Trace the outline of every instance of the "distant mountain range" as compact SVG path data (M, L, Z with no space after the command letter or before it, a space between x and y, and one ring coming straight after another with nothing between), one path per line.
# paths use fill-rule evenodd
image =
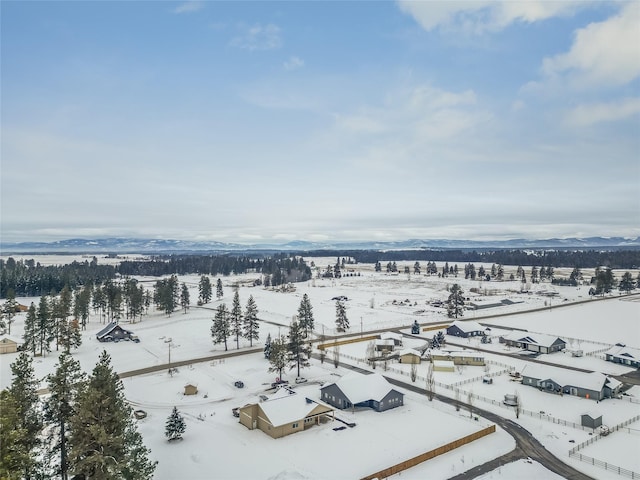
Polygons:
M425 240L415 239L391 242L353 241L339 242L318 242L296 241L286 243L242 244L205 241L169 240L131 238L73 239L50 242L0 243L0 253L4 255L14 253L153 253L157 254L168 253L210 252L214 253L229 252L276 251L352 250L396 250L429 249L435 250L450 249L588 249L602 248L609 249L640 248L640 237L631 238L615 237L591 237L587 238L556 238L540 240L519 239L478 241L470 240L431 239Z

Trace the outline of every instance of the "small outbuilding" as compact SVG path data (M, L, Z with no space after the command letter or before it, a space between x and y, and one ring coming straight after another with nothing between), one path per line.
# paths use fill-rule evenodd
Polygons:
M594 429L602 425L602 415L594 412L588 412L581 415L581 425L587 427Z
M454 372L455 370L455 365L453 361L445 360L432 360L433 366L433 370L435 371L446 372Z
M7 335L3 335L0 339L0 354L14 353L18 351L18 346L22 344L22 340Z
M186 384L184 388L184 395L196 395L198 392L198 387L192 384Z
M399 352L399 363L408 364L421 364L421 354L417 350L411 349L405 349Z

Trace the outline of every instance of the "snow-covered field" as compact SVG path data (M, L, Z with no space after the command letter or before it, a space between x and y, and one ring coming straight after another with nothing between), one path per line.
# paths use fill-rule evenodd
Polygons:
M603 424L614 425L640 414L640 404L628 400L640 397L640 387L633 387L623 399L596 402L575 397L551 395L511 381L506 373L495 376L493 385L482 384L481 376L507 369L521 370L527 363L523 358L509 355L517 352L496 342L500 333L511 327L566 337L570 347L589 353L619 342L640 348L640 301L626 296L572 305L576 301L588 300L587 287L554 287L547 283L533 285L530 293L520 293L520 282L483 282L402 274L392 275L374 272L373 265L347 265L353 275L337 279L315 279L295 285L295 291L285 293L247 285L260 274L222 277L225 297L200 308L194 306L185 314L178 310L169 317L154 310L139 323L123 325L140 337L141 342L98 343L94 334L104 326L98 317L92 315L81 347L73 354L89 372L103 349L110 353L114 367L120 373L151 366L174 362L221 354L225 347L211 344L210 329L215 307L222 301L230 307L236 283L243 307L251 294L256 302L261 320L259 348L267 334L285 334L304 293L310 297L318 335L335 333L335 296L347 296L347 313L354 336L372 329L407 327L416 319L421 323L448 323L445 310L430 303L448 298L447 286L458 282L472 302L508 300L521 303L465 313L465 318L492 325L493 344L479 344L479 340L447 339L463 348L483 347L490 367L465 367L454 372L436 372L436 381L444 385L458 384L464 402L469 392L488 400L475 399L474 404L515 420L514 411L499 404L505 394L519 391L527 414L517 420L562 460L596 478L620 478L611 473L568 457L569 449L590 437L587 431L553 423L548 417L579 423L582 412L598 410L603 416ZM405 406L385 412L338 412L339 417L358 423L356 428L334 432L330 423L276 440L257 430L249 431L231 415L231 409L257 400L275 378L261 353L182 366L172 378L164 371L123 379L127 397L134 407L146 410L149 416L139 423L140 429L158 464L156 479L188 478L225 478L272 479L359 478L482 428L487 422L470 420L466 413L406 391ZM500 429L494 434L402 473L403 478L448 478L513 449L512 438ZM585 448L581 453L640 473L639 456L625 453L625 448L640 450L640 436L637 423ZM538 356L542 360L616 375L631 370L602 360L597 354L574 357L565 352ZM319 382L330 381L347 370L333 367L330 354L323 365L315 359L303 375L311 381L300 389L308 396L319 397ZM481 478L559 478L540 465L524 461L501 467ZM185 416L188 427L183 441L169 444L164 437L164 422L175 404ZM341 362L367 367L363 361L366 342L341 346ZM35 359L36 376L42 378L55 367L57 353ZM0 388L11 383L10 365L16 354L0 355ZM392 363L384 374L409 382L408 366ZM193 305L197 296L198 275L179 277L189 286ZM25 315L19 313L10 331L13 337L21 337ZM181 393L188 382L198 386L199 394L189 398ZM318 267L335 263L335 258L313 259ZM426 365L419 367L417 385L423 387ZM64 263L68 257L42 258L39 262ZM405 346L421 347L424 339L407 339ZM437 387L437 393L453 397L453 390ZM297 372L288 370L283 377L292 381ZM242 390L232 384L239 379L246 383ZM139 278L151 287L156 278ZM249 343L241 339L240 349L249 349ZM235 341L229 340L229 351L236 350ZM517 313L536 308L544 309L534 313ZM27 305L36 299L17 299ZM551 291L558 295L551 299L544 294ZM549 309L563 303L571 306ZM472 288L485 295L470 293Z

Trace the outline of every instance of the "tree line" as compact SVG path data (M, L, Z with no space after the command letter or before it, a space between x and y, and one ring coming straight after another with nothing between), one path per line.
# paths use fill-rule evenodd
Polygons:
M73 291L88 284L99 285L118 277L145 276L158 276L196 274L218 276L254 272L262 274L266 286L276 286L291 282L302 282L311 278L311 270L306 264L303 258L282 253L269 257L260 256L204 255L159 256L148 260L126 260L117 265L100 265L97 258L81 262L75 261L65 265L43 265L33 260L16 260L11 257L6 260L0 260L0 298L6 298L10 290L17 296L37 296L57 294L66 286Z

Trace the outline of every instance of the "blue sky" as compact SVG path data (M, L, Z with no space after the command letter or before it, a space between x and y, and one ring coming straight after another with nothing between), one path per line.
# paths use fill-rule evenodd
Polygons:
M7 242L121 236L247 242L302 240L399 240L413 238L494 239L640 235L640 2L486 1L469 2L55 2L1 2L1 240Z

